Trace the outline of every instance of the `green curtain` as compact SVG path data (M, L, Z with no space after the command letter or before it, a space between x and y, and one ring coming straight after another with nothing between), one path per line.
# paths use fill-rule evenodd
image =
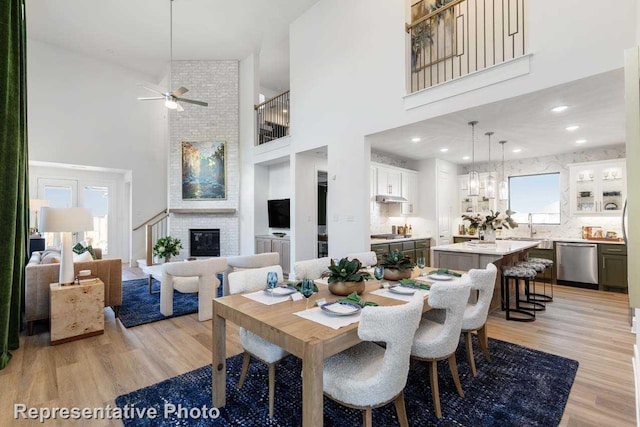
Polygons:
M24 0L0 0L0 202L0 369L6 367L11 358L10 350L18 349L22 307L21 303L24 278L24 270L27 260L28 222L28 159L26 107L26 25L24 17Z

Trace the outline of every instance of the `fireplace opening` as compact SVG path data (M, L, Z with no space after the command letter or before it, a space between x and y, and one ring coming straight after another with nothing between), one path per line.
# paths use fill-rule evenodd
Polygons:
M220 229L190 229L190 257L220 257Z

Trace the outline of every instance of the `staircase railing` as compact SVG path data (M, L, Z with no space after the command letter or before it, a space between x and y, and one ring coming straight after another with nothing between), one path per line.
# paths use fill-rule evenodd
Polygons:
M146 265L149 266L153 264L153 247L159 238L164 237L168 235L168 220L169 214L167 209L164 209L141 224L133 229L135 232L145 226L145 253L146 251L145 259Z
M290 92L286 91L254 107L256 112L256 145L260 145L283 137L289 135L290 112L289 108L290 104L289 100Z
M410 57L408 86L411 93L464 76L497 64L525 55L525 0L423 0L411 5L411 23L405 27L410 39L408 56Z

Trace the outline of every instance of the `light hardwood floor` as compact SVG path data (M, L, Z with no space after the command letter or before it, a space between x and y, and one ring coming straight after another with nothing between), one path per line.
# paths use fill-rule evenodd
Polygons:
M111 309L105 309L105 334L53 347L49 345L49 334L44 327L35 336L21 336L21 348L13 353L13 359L8 367L0 372L0 426L15 426L42 425L36 421L14 421L12 404L19 403L39 407L102 407L113 404L117 396L211 363L211 322L198 322L195 314L126 329L115 319ZM488 336L578 360L580 365L561 424L565 426L591 426L602 425L635 426L634 382L631 361L635 337L630 330L626 295L555 286L555 301L531 323L507 322L501 312L490 315ZM228 324L227 357L240 353L237 328ZM124 269L123 280L143 277L139 269ZM119 421L103 422L94 421L80 425L121 425ZM73 421L58 421L46 425L69 425Z

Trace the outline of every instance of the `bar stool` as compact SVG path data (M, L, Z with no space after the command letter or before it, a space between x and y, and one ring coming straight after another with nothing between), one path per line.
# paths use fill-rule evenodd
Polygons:
M526 290L529 286L529 281L535 277L537 273L534 269L516 266L503 267L501 283L501 288L503 300L503 308L506 312L506 320L520 321L527 322L535 320L535 311L526 309L520 306L520 280L524 281ZM510 281L514 280L515 290L515 309L510 308ZM518 313L518 316L514 317L510 313Z
M554 262L552 260L544 258L528 258L527 262L528 261L537 263L545 265L545 270L543 276L544 280L543 285L543 294L532 294L532 301L549 302L553 302L553 287L552 270ZM546 292L546 288L547 272L549 273L548 278L550 286L550 290L551 294L549 296Z
M525 289L524 288L526 299L519 301L522 303L530 304L530 306L524 308L528 310L537 311L543 311L547 309L542 299L536 299L535 296L541 297L542 294L536 294L536 282L534 277L533 281L526 284ZM536 277L538 273L544 273L546 267L544 264L531 261L523 261L517 263L516 266L531 269L536 271ZM532 288L529 287L532 285Z

